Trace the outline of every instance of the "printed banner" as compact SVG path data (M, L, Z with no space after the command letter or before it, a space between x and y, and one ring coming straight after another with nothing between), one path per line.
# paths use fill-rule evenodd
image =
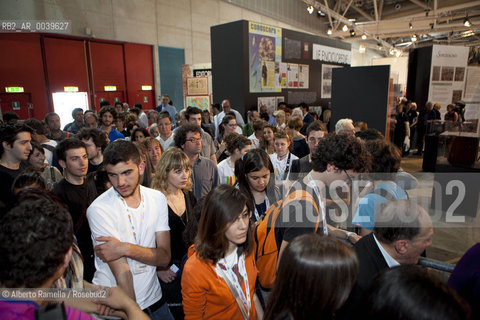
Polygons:
M249 89L250 93L261 92L280 92L282 89L275 87L275 63L280 63L282 54L282 30L283 29L267 25L253 22L249 22Z
M331 47L326 46L317 44L312 44L312 60L318 60L326 62L337 63L339 64L350 65L351 61L351 51L343 49Z

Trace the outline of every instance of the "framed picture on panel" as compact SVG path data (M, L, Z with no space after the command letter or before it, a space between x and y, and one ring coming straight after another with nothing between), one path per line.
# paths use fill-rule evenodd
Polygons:
M208 95L209 94L208 89L208 77L191 77L187 78L187 94L190 96Z

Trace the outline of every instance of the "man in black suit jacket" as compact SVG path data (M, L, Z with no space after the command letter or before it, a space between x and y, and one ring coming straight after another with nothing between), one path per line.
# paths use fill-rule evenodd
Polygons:
M431 245L431 241L433 234L433 227L432 222L427 212L416 203L406 200L398 200L387 203L379 213L375 216L375 225L373 233L360 239L354 246L356 252L359 260L359 273L354 287L347 302L339 313L339 319L350 319L355 314L356 306L371 283L378 273L385 269L400 265L417 264L420 256L427 247Z
M291 169L291 173L298 173L295 175L291 175L291 178L296 179L302 174L305 175L312 170L311 161L311 155L315 152L318 145L320 141L324 136L327 132L325 124L320 121L314 121L308 126L306 134L307 134L307 143L311 153L297 160L293 160Z

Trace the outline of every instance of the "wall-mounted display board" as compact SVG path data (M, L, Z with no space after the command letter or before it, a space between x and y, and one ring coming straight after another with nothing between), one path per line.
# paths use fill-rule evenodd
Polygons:
M432 57L430 77L430 84L428 94L428 101L438 103L442 106L441 110L442 116L446 113L446 105L454 103L463 100L465 87L465 79L469 49L468 47L436 45L432 46Z
M259 98L283 97L286 103L295 106L301 102L305 102L311 106L328 106L331 98L325 98L321 96L322 78L322 65L326 64L342 66L349 66L351 55L351 45L337 40L243 20L211 27L211 42L214 103L219 103L224 99L230 99L232 107L245 115L247 110L252 107L258 107Z
M208 77L190 77L192 78L187 78L187 93L189 96L204 95L208 95L209 91L208 90Z

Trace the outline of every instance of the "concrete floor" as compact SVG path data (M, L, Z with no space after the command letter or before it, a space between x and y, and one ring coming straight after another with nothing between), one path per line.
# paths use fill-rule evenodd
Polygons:
M455 263L471 246L480 241L480 215L478 202L472 206L474 209L468 212L470 216L465 216L465 222L461 223L447 223L445 211L430 208L435 173L424 173L422 170L422 158L418 156L408 156L403 158L402 163L402 168L416 177L419 182L418 188L413 190L408 191L410 198L419 203L427 210L434 219L434 226L435 232L432 245L427 251L427 257L446 262ZM476 184L472 192L478 196L480 189ZM471 175L479 175L476 181L480 181L480 174L470 173L470 177L477 178ZM454 211L455 216L464 214L459 210ZM459 176L459 174L452 174L451 179ZM476 197L469 195L470 201Z

